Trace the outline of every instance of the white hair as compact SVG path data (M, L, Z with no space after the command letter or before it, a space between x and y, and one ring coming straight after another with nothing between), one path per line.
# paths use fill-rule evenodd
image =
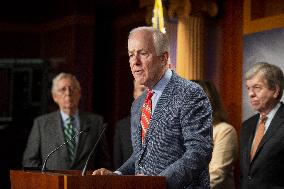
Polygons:
M56 86L58 81L65 78L69 78L73 80L75 83L76 87L80 90L81 90L80 84L76 77L73 75L69 73L65 73L63 72L61 73L60 73L54 77L53 81L52 79L52 84L51 91L52 93L55 92Z
M160 31L161 30L156 29L152 27L144 26L140 27L138 27L131 30L129 34L128 39L134 34L134 33L143 31L148 32L150 32L152 34L153 42L157 55L161 55L165 52L169 52L169 43L168 36Z

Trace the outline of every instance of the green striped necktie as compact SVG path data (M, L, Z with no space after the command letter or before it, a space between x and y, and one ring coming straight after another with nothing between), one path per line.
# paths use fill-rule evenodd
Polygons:
M64 130L65 140L70 140L67 144L67 148L70 160L71 160L71 162L74 160L75 156L76 144L76 140L71 138L75 136L74 123L74 117L70 116L66 121L66 125Z

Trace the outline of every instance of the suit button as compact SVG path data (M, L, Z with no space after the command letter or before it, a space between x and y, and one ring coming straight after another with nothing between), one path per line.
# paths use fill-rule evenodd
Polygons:
M248 176L248 180L251 181L252 179L252 177L250 176Z

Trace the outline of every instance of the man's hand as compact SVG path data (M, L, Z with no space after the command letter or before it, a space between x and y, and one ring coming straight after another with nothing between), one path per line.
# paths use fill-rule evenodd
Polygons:
M138 176L147 176L141 173L135 175Z
M94 175L117 175L115 173L111 171L104 168L101 168L96 170L91 174Z

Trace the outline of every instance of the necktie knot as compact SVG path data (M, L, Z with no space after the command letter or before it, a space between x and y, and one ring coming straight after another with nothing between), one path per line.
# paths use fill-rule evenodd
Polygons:
M147 95L145 101L149 101L152 97L154 93L152 90L148 90L147 93Z
M267 120L267 116L265 115L261 115L260 118L260 123L264 123L265 124Z
M71 123L74 122L74 118L75 120L74 116L71 116L66 119L67 123Z

